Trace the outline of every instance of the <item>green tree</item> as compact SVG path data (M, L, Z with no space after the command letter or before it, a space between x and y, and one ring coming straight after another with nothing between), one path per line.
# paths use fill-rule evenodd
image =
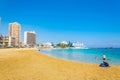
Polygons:
M43 47L45 45L42 44L39 46Z
M56 45L61 48L65 48L69 46L68 44L60 43Z
M8 47L8 42L5 42L5 47Z

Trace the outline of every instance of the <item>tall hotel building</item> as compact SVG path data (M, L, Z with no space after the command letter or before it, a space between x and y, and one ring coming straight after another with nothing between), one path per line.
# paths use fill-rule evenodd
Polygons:
M36 45L36 35L35 31L28 31L30 32L26 31L24 33L24 44L28 46L33 47Z
M15 46L20 46L20 37L21 27L19 23L15 22L13 23L9 23L9 36L15 38Z

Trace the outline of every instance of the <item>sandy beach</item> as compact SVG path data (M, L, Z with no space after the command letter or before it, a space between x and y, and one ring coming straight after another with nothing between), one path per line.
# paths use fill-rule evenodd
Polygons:
M67 61L51 57L47 56L43 54L38 53L35 49L0 49L0 80L120 80L120 66L113 66L106 68L99 67L99 65L95 64L91 64L87 63L77 62Z

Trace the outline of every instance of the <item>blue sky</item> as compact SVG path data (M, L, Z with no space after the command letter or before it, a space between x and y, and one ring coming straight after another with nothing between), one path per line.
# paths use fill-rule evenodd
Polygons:
M107 47L109 46L120 47L120 1L118 0L28 0L0 0L0 16L2 19L2 25L0 28L0 34L8 35L8 24L12 22L16 22L20 23L22 28L21 35L21 39L23 42L23 35L24 31L26 31L35 30L37 34L37 43L50 42L54 42L56 43L62 41L73 41L71 42L77 41L82 42L89 47Z

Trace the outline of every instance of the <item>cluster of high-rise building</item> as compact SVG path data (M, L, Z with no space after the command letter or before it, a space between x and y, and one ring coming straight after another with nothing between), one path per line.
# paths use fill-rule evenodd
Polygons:
M9 23L9 25L8 36L6 36L0 35L0 47L20 47L24 46L29 47L27 46L31 47L34 47L36 44L36 35L35 31L24 32L24 42L25 43L21 42L21 25L19 23L15 22L13 23Z

